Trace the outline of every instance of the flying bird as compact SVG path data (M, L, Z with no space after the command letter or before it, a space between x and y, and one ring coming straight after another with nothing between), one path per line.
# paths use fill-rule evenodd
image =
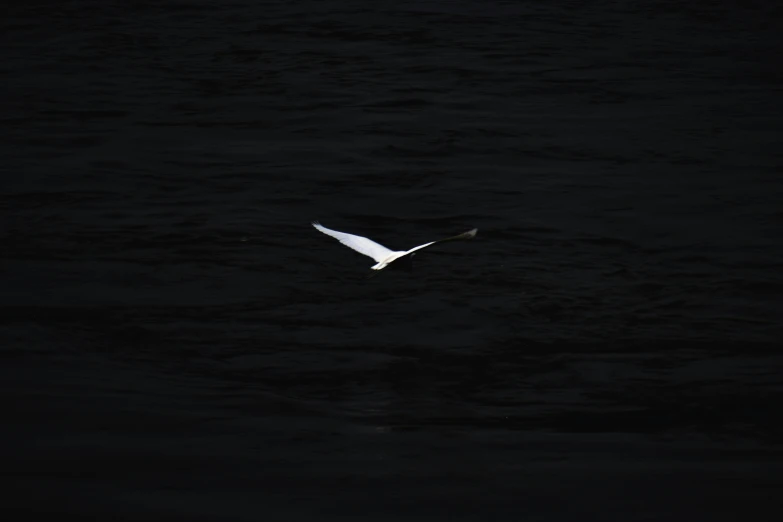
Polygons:
M417 251L436 244L450 241L471 239L476 236L477 232L476 228L455 236L423 244L406 251L393 251L365 237L360 236L337 231L324 227L318 221L311 223L315 228L321 232L335 238L345 245L360 253L372 258L378 263L370 268L377 271L384 269L392 263L401 259L407 262L406 267L410 269L413 254Z

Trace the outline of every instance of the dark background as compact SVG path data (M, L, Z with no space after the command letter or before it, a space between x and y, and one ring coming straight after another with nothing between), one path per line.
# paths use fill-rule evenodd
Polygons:
M0 379L3 383L0 458L9 521L43 514L119 520L698 520L781 520L781 409L783 252L780 11L774 2L574 1L136 1L28 1L6 9L1 24ZM315 218L330 228L369 236L396 250L479 227L477 239L420 253L413 274L390 272L365 280L373 262L312 229Z

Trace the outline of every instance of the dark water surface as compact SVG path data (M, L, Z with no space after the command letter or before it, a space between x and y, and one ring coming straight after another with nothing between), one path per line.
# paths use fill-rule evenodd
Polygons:
M0 381L5 386L0 459L13 521L43 514L113 520L781 520L783 360L783 245L780 9L770 3L637 1L220 2L32 1L6 10L2 24L0 239ZM401 249L478 227L477 239L420 253L413 274L390 272L365 280L373 262L309 227L313 220Z

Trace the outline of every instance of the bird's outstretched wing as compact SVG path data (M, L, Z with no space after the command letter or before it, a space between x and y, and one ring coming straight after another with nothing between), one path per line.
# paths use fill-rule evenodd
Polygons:
M451 237L417 246L407 251L406 255L435 244L449 241L460 240L464 240L471 239L475 237L477 233L477 229L475 228L468 231L458 235Z
M395 252L365 237L350 234L329 229L316 222L311 223L315 228L323 233L335 238L345 245L360 253L370 257L379 263L386 259Z

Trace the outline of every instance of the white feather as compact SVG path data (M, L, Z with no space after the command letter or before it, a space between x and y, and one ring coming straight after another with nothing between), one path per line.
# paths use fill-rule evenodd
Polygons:
M413 248L407 251L406 254L408 254L424 248L432 245L438 242L436 241L432 242L430 242Z
M321 225L317 222L311 223L315 228L323 233L335 238L345 245L360 253L373 258L376 262L380 263L390 257L395 252L365 237L332 230Z

